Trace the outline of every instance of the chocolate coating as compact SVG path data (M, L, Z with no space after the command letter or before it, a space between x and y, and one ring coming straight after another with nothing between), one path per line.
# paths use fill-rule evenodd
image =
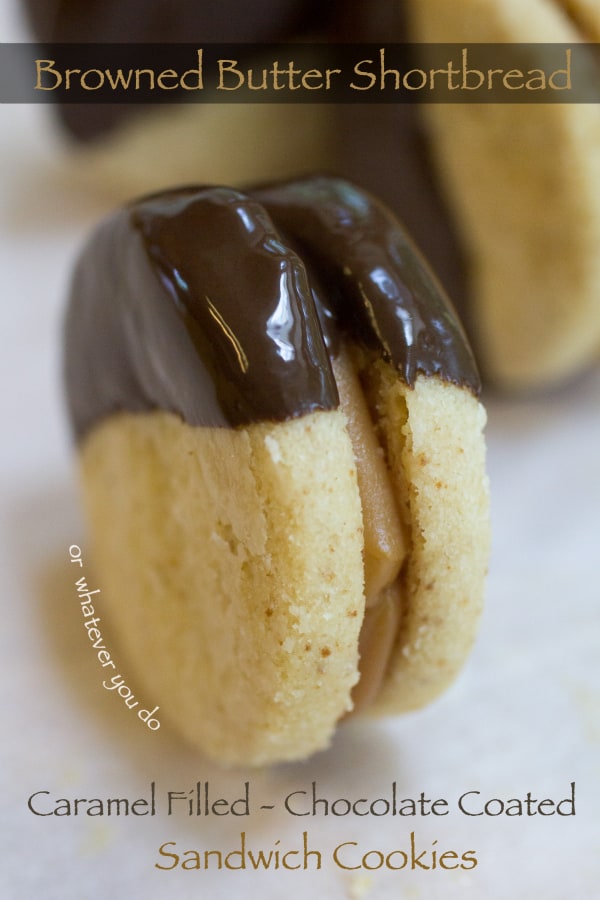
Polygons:
M298 241L303 258L315 268L325 286L336 319L355 342L380 354L397 369L406 383L413 386L417 374L435 375L478 393L480 388L476 364L459 321L441 287L403 228L388 209L369 194L342 178L312 177L259 190L256 194L278 224Z
M191 188L154 195L135 204L108 220L91 240L75 272L66 326L66 377L72 416L77 434L82 434L99 418L119 410L139 411L160 408L176 412L192 425L234 426L258 420L278 420L338 406L337 391L305 270L295 253L285 245L266 211L250 197L228 188Z
M390 361L410 386L418 374L435 375L478 392L479 384L472 357L459 325L438 286L391 214L368 194L340 179L313 177L244 194L227 188L185 188L156 194L132 204L106 221L91 239L75 271L66 322L66 383L75 434L82 436L101 418L124 409L131 412L161 409L175 412L192 425L232 427L258 421L281 421L320 409L335 409L339 401L330 361L342 333L372 354Z

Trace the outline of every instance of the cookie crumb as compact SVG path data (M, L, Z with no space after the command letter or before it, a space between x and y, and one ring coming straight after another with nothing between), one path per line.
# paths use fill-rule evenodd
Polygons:
M264 442L266 447L274 463L280 463L282 460L282 456L279 444L277 440L270 435L265 435Z
M370 875L361 875L353 878L348 887L348 893L350 900L363 900L371 893L372 879Z

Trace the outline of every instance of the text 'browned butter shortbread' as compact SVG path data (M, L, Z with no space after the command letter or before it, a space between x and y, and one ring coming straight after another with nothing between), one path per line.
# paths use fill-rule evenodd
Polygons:
M80 451L85 497L102 594L139 681L183 735L224 764L260 764L302 758L327 745L338 722L352 710L394 713L418 708L436 696L457 674L472 643L480 610L488 553L488 500L478 376L460 324L399 224L377 200L343 180L311 177L245 192L222 187L188 187L149 196L112 215L93 235L76 268L66 325L66 376L70 409Z

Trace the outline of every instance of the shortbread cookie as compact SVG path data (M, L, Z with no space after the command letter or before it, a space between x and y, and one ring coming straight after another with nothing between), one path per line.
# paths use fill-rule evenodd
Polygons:
M244 193L223 187L185 188L146 197L113 215L94 233L76 268L66 326L66 376L70 410L80 452L84 494L103 597L139 682L183 735L209 755L226 764L262 764L302 758L328 745L337 723L352 711L397 712L418 708L438 695L459 672L476 633L488 553L488 504L483 431L485 418L475 366L462 330L433 279L395 219L375 199L342 180L314 177Z
M200 102L145 104L140 102L122 103L54 104L54 136L61 150L59 159L68 169L68 180L118 201L192 180L233 184L298 175L324 166L331 158L331 148L336 136L328 105L301 103L219 102L207 89ZM328 17L323 5L311 0L259 0L251 5L237 0L205 0L196 3L185 0L119 0L23 0L35 40L62 43L177 43L190 45L190 55L176 50L173 58L197 63L195 48L214 43L247 45L245 56L237 49L240 67L269 65L273 58L265 48L270 42L293 40L323 27Z
M240 0L205 0L191 3L186 0L68 0L21 0L27 19L37 41L62 44L102 44L127 43L203 45L213 43L236 43L248 46L252 56L252 45L292 39L322 24L326 17L321 5L314 0L255 0L251 5ZM66 130L79 141L92 141L116 130L124 122L144 116L144 104L129 103L91 104L66 104L58 106L57 112Z
M553 384L584 370L600 356L600 109L596 103L456 104L424 106L431 127L431 146L457 219L471 271L471 314L475 347L484 373L496 383L512 390ZM424 42L555 43L572 44L600 39L600 4L594 0L529 0L463 0L450 4L441 0L422 0L407 5L413 20L413 38Z

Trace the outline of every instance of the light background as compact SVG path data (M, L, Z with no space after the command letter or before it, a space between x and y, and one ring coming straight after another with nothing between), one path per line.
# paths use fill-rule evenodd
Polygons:
M3 535L1 555L3 625L1 632L2 761L0 791L1 841L0 894L8 900L96 900L100 898L302 898L309 892L334 900L401 898L529 898L593 900L600 892L600 369L553 395L512 401L488 397L489 468L493 495L493 549L484 618L476 649L458 683L434 706L407 718L341 729L331 749L306 763L256 772L224 772L179 743L165 728L150 733L117 697L101 688L102 673L81 624L68 545L85 544L60 383L60 328L67 280L77 246L110 203L69 183L54 166L57 149L48 135L48 111L41 108L0 107L0 279L2 432L0 472ZM153 818L34 817L27 809L27 796L40 789L55 797L143 797L154 780L160 792L191 789L197 781L210 781L211 793L235 799L248 779L254 804L275 803L275 811L255 811L249 819L157 815ZM323 853L323 869L303 872L160 872L154 868L159 844L173 840L182 849L235 849L244 829L253 848L295 848L306 829L311 847ZM444 818L292 817L280 808L289 792L309 788L313 780L329 799L385 796L396 781L400 797L447 798L452 812ZM474 871L343 871L330 862L331 849L343 841L357 841L361 851L405 849L411 830L422 849L476 850L478 865ZM563 798L576 781L576 817L466 817L456 810L456 799L467 790L480 790L482 798ZM3 41L23 35L7 2L0 7ZM107 625L103 630L115 659L122 659Z

